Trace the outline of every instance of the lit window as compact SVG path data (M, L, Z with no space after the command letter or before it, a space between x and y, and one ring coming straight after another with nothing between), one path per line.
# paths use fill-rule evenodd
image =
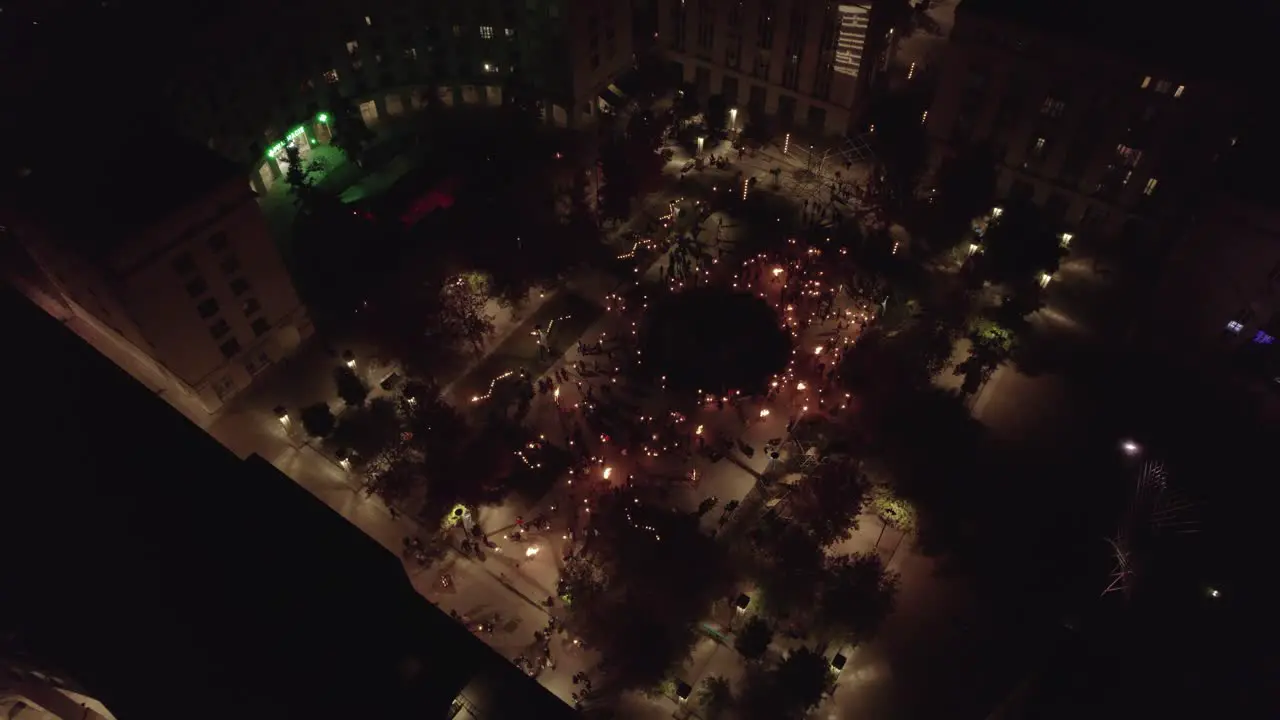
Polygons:
M1226 330L1233 333L1239 333L1243 328L1243 324L1234 320L1227 323Z
M1258 331L1253 339L1254 344L1269 345L1274 343L1275 338L1271 335L1263 331Z
M1144 188L1143 193L1144 195L1149 196L1153 195L1158 185L1158 180L1155 178L1150 178L1147 182Z
M491 26L480 26L480 36L484 39L492 39L494 32L494 28Z
M370 16L365 16L364 19L367 26L372 26L373 22Z
M404 50L404 56L406 59L415 60L417 59L417 53L415 48L409 48Z
M324 78L328 83L333 84L339 82L339 76L335 68L324 72Z
M1152 81L1152 76L1145 76L1141 83L1141 89L1145 89L1149 87Z
M349 54L354 54L359 50L359 44L357 40L352 40L345 43Z
M1131 168L1137 165L1142 155L1142 151L1119 143L1116 148L1116 155L1121 165Z
M516 31L512 28L504 28L504 35L509 38L514 37Z
M1052 97L1047 97L1042 105L1041 114L1054 119L1060 118L1065 110L1065 102Z
M1173 94L1175 98L1180 98L1183 94L1185 90L1185 85L1178 85Z

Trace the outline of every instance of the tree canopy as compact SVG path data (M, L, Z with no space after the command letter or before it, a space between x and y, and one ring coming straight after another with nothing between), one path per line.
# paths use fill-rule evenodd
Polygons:
M640 336L641 363L634 368L642 378L652 380L665 377L668 390L689 394L699 391L718 393L736 390L749 394L764 392L771 378L783 370L791 357L791 338L781 327L779 319L771 307L756 295L717 288L697 287L678 293L662 296L652 301L643 319Z
M792 520L802 526L820 546L826 546L848 538L857 527L857 517L865 503L869 485L866 478L853 461L843 456L821 464L807 474L794 490L787 496L787 506Z
M610 677L624 687L655 686L689 650L696 637L695 624L709 612L712 602L726 594L731 579L722 547L698 530L697 519L687 514L641 502L627 492L619 490L602 497L591 513L591 523L583 550L568 562L563 574L572 615L570 622L586 643L610 659Z

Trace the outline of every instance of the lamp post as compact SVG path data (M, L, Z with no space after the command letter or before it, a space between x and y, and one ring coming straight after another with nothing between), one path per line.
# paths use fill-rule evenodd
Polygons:
M739 110L735 107L729 109L730 125L730 131L735 133L736 129L736 118Z

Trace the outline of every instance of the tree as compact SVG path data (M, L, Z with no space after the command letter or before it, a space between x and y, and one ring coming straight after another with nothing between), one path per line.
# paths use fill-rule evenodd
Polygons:
M881 192L880 200L885 207L897 211L903 211L914 198L922 174L927 164L929 143L921 117L932 97L922 97L916 92L904 91L890 94L881 101L873 114L876 127L877 150L884 182L877 184ZM908 87L922 88L924 84L916 83Z
M748 619L737 633L735 639L735 648L746 660L756 660L761 658L768 649L773 637L773 627L763 618L757 615Z
M764 606L776 617L789 617L799 622L807 621L812 613L818 588L824 569L824 550L806 531L794 524L784 521L776 521L760 534L758 565L756 573Z
M805 646L790 652L780 665L771 672L758 672L750 676L749 683L740 704L748 720L789 720L804 717L822 698L831 685L831 678L826 658Z
M314 189L308 177L308 172L303 166L303 162L300 155L300 150L296 144L288 143L285 149L287 166L286 181L294 197L295 204L305 208L309 207L312 193Z
M976 392L998 366L1010 358L1014 350L1015 340L1012 332L988 319L979 319L973 324L968 337L970 344L968 356L954 368L954 374L963 377L962 389L967 395Z
M726 128L728 116L728 105L723 95L716 94L708 97L704 117L707 128L713 137L719 137Z
M828 460L809 473L787 497L788 507L792 519L807 530L817 544L824 547L848 538L857 527L857 517L864 506L869 485L865 476L852 461L845 457Z
M368 495L377 495L387 504L392 506L399 505L410 499L425 485L426 481L419 463L402 457L386 467L370 473L366 477L363 489Z
M696 638L695 624L707 615L714 601L726 595L732 582L722 547L699 530L696 518L664 506L650 505L629 492L618 490L606 494L593 506L583 548L567 565L563 576L571 610L570 627L610 662L610 678L624 689L655 686L688 652Z
M729 716L733 709L735 702L731 685L727 678L713 675L704 679L697 698L703 709L706 720L721 720Z
M601 196L601 213L605 218L626 219L632 215L632 201L660 188L664 160L660 154L663 128L648 110L633 113L622 137L609 140L601 148L598 162L603 181Z
M366 150L374 135L364 121L359 109L353 101L339 92L336 85L331 85L330 100L330 125L332 132L332 144L342 150L349 160L359 166L363 165Z
M493 317L487 310L486 284L484 278L474 273L450 277L441 288L435 326L440 336L447 341L462 341L470 344L477 353L482 349L483 344L494 331Z
M345 365L340 365L334 369L333 375L338 396L350 407L359 407L363 404L369 393L369 388L353 369Z
M1038 282L1042 273L1052 275L1057 269L1066 252L1062 245L1057 229L1050 223L1041 210L1028 201L1011 201L1004 206L999 216L992 219L981 241L982 252L978 262L982 275L991 282L1005 284L1019 289Z
M334 416L327 403L321 402L302 408L300 416L303 427L307 434L313 437L322 438L326 437L334 431L336 422Z
M676 294L666 295L651 302L643 320L639 343L643 361L632 367L639 378L654 381L665 376L667 388L689 397L698 392L724 393L735 389L749 395L763 393L772 378L784 369L791 356L791 337L782 328L777 315L765 301L752 294L716 288L697 287Z
M939 250L954 247L967 233L973 220L991 210L994 202L996 186L996 161L994 153L988 143L965 145L954 155L944 160L938 170L932 217L931 243Z
M329 441L333 446L351 450L364 461L371 461L400 441L401 421L393 402L384 398L374 400L367 405L353 406L343 413Z
M791 714L802 714L817 704L830 686L830 676L827 660L819 653L806 647L801 647L788 655L774 672L775 688L784 701Z
M826 575L819 594L819 622L828 632L856 642L862 642L872 638L893 609L899 576L886 570L878 554L870 552L843 556L828 561Z

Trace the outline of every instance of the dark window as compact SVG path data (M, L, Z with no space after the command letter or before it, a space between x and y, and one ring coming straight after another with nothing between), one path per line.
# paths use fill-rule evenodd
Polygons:
M242 295L250 289L248 281L243 278L236 278L230 281L229 285L234 295L238 296Z
M201 277L196 277L189 281L186 286L186 290L190 297L197 298L207 293L208 286L205 280Z
M220 339L230 333L231 329L228 323L225 319L219 319L209 327L210 333L215 340Z
M725 76L722 82L722 87L721 94L727 104L731 106L736 105L738 101L738 95L739 89L737 77Z
M172 266L175 271L181 275L187 275L196 271L196 266L193 256L188 252L183 252L172 261Z
M236 339L233 338L220 345L220 350L224 357L229 359L240 353L241 347Z
M212 317L218 313L219 309L219 305L216 299L212 298L208 298L197 305L197 309L199 316L206 319Z
M256 337L261 337L270 331L270 325L264 318L258 317L251 323L251 327Z
M220 265L223 272L228 275L234 274L239 270L241 266L237 257L232 255L224 259Z
M208 247L215 253L219 253L227 249L229 244L227 236L225 232L218 232L208 238Z
M821 135L825 133L826 113L826 109L816 106L810 106L808 113L808 127L810 132L816 135Z
M259 301L253 297L249 297L242 303L242 308L246 317L250 316L260 311L261 307Z

